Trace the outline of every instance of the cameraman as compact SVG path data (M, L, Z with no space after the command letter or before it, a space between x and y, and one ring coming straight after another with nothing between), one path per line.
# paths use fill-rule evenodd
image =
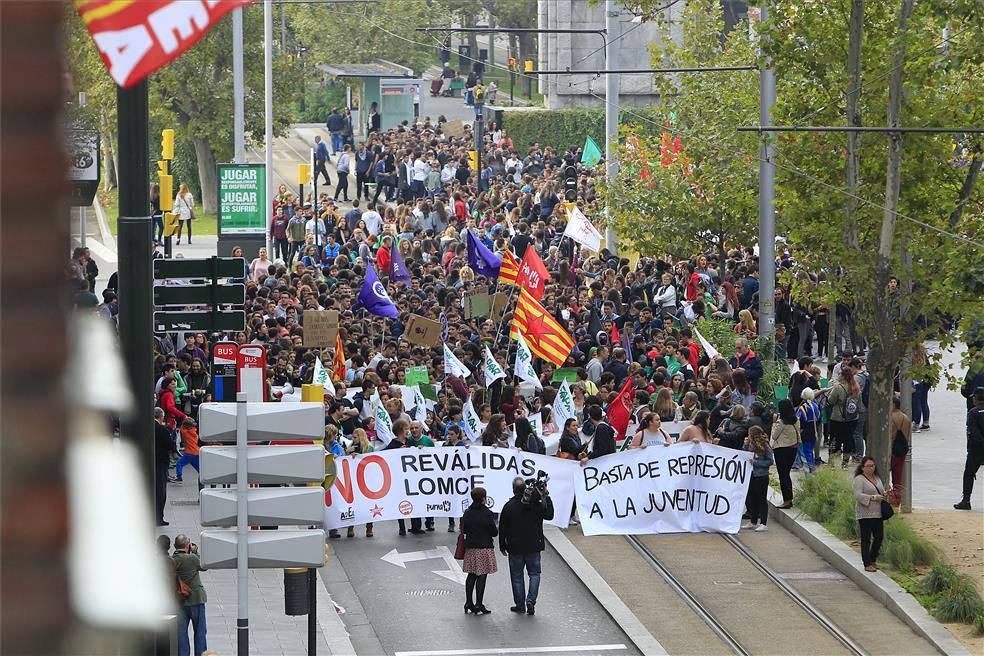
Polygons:
M508 557L513 596L515 605L509 609L513 612L534 615L541 574L541 553L545 547L542 524L544 520L551 520L554 516L554 508L545 483L540 488L535 481L526 482L521 476L513 480L514 497L505 504L500 515L499 530L499 546L502 553ZM524 566L529 576L529 592L525 593Z
M200 578L199 571L205 571L201 564L197 545L191 542L187 535L179 534L174 539L174 550L172 557L175 563L176 573L191 589L191 594L187 599L181 600L182 614L178 621L178 656L188 656L192 653L199 656L207 650L205 604L207 599L206 592ZM192 651L188 636L188 622L192 624L194 631L194 650Z

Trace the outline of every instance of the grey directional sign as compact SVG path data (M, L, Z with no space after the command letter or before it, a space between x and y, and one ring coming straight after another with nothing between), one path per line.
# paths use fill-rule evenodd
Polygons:
M252 446L247 449L247 483L267 484L291 482L296 483L323 483L325 475L325 451L321 444L295 446L277 445ZM213 446L200 448L201 479L203 483L216 484L236 483L237 446Z
M241 284L227 284L214 286L214 300L213 298L213 285L198 284L194 285L155 285L154 290L154 306L171 305L230 304L242 305L245 301L245 286Z
M214 323L213 319L213 313L209 311L166 311L154 312L154 332L185 331L241 331L245 329L245 312L241 311L219 311L214 313Z
M274 531L251 531L248 535L248 568L323 567L325 560L325 531L318 529L285 529ZM201 531L200 555L203 566L209 569L235 569L237 554L237 532L233 529L210 529Z
M217 258L191 259L153 259L154 279L176 279L209 278L213 276L213 260L215 269L214 276L218 278L244 278L246 269L244 258Z
M300 525L305 526L320 525L324 522L325 503L324 488L317 487L266 488L250 489L248 493L248 522L253 525ZM237 508L236 489L203 489L200 500L201 508L201 521L203 526L234 527L237 522Z
M272 402L249 402L247 405L249 441L294 440L321 440L324 435L324 405L316 402L286 403ZM202 443L215 442L235 443L236 439L236 403L205 403L200 406L199 422L200 426L200 439Z

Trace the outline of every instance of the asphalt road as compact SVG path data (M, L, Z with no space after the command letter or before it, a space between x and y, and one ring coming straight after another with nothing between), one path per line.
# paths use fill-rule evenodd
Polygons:
M542 554L543 577L535 617L510 613L512 599L506 558L498 554L498 573L490 576L484 604L494 612L483 617L463 614L464 586L451 574L437 574L449 570L449 563L440 555L453 553L457 535L446 532L447 520L437 520L437 531L419 536L399 537L395 521L375 525L375 538L367 539L360 527L357 538L332 540L331 564L322 572L334 601L346 610L342 617L360 654L382 654L395 656L562 653L579 655L598 654L630 655L640 653L575 575L550 547ZM455 560L451 570L461 565Z

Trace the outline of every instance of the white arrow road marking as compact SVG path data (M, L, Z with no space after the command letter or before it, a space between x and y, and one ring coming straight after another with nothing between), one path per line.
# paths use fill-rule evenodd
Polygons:
M457 583L464 585L466 576L462 571L459 564L455 560L449 548L445 546L441 546L434 549L400 553L396 548L381 557L381 560L405 569L408 562L432 559L442 559L447 566L447 570L436 570L432 573Z

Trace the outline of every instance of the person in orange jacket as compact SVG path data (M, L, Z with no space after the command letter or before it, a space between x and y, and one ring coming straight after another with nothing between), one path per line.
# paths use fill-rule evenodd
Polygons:
M200 452L199 437L196 423L191 417L185 417L181 424L180 431L181 439L185 449L176 464L176 478L178 482L182 481L182 472L185 465L190 464L200 474L199 454Z

